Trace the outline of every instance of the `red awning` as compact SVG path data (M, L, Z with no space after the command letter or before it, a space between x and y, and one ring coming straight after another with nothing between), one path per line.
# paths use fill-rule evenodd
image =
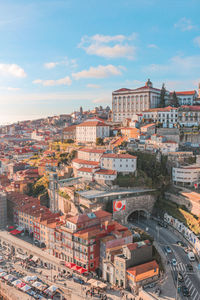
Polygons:
M9 226L8 229L14 229L14 226Z
M10 232L10 234L15 235L19 234L18 233L18 231L16 230L14 230Z
M75 266L75 263L66 263L66 267L70 268L70 269Z
M82 267L76 265L71 268L71 269L77 271Z
M82 267L80 268L78 269L80 270L76 270L81 274L88 272L88 270Z
M15 229L15 230L9 232L13 235L16 235L21 233L23 232L18 230Z
M20 283L16 286L19 288L21 288L25 286L26 284L22 282L23 283Z

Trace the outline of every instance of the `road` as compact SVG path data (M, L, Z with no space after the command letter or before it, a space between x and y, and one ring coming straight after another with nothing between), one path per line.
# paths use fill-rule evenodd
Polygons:
M187 255L182 247L177 245L177 241L180 240L175 233L168 228L158 226L157 222L153 220L149 219L139 218L141 219L131 223L146 231L151 235L152 235L162 249L166 256L166 258L169 262L175 286L178 287L177 279L177 275L179 271L184 277L184 283L181 284L184 285L190 290L190 295L189 299L195 300L200 300L200 276L198 268L197 263L191 263L189 260ZM193 272L189 272L186 267L187 264L192 264L193 268ZM177 299L181 298L182 299L187 299L189 298L183 296L182 292L177 294ZM166 246L170 246L172 252L167 254L165 250ZM175 267L171 262L174 257L177 263Z

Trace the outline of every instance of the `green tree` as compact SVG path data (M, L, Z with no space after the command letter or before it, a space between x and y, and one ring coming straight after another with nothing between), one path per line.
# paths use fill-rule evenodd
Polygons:
M103 139L99 137L97 138L96 139L96 145L104 145Z
M171 102L170 100L170 105L173 107L179 107L179 102L176 94L174 90L172 97Z
M160 105L158 105L162 108L165 107L165 99L166 91L164 83L163 84L161 89L160 100Z

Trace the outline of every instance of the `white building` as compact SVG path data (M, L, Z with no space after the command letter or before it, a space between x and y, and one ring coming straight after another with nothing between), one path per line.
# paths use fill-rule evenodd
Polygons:
M148 79L148 80L145 85L145 86L135 89L130 89L124 88L117 90L112 93L112 107L113 117L112 117L114 122L120 122L127 118L132 118L133 115L140 113L151 108L155 108L159 106L161 90L159 89L153 88L152 82ZM169 97L169 93L167 91L166 93L166 101L167 103Z
M178 108L173 108L175 107L167 106L169 107L161 108L156 108L147 110L143 112L143 117L144 121L149 122L157 122L162 123L163 127L166 128L172 128L178 121Z
M101 158L101 168L107 169L110 170L115 170L118 172L129 173L133 173L136 171L137 167L137 158L138 157L127 154L121 154L105 153L107 154L103 154Z
M200 123L200 106L183 106L179 108L178 115L178 121L181 127L182 126L189 127L194 126L198 126Z
M194 90L190 91L185 91L175 92L178 99L179 104L180 106L183 105L193 105L195 100L196 100L197 97L198 99L198 95L196 91ZM173 92L171 93L170 94L170 98L174 97L173 96Z
M86 160L90 161L94 161L99 162L101 157L106 150L104 149L88 148L82 148L77 151L78 153L78 159Z
M31 135L31 139L39 141L43 141L45 139L43 134L38 132L39 131L33 131Z
M154 151L159 150L164 154L168 154L170 152L174 152L178 151L178 146L179 146L177 142L168 140L167 141L166 137L158 135L159 134L153 134L151 137L151 138L145 140L145 149L150 151Z
M200 182L200 166L198 165L189 165L191 166L187 166L177 167L179 168L174 167L172 170L172 177L173 183L177 185L188 186L194 186L194 184L199 184Z
M98 168L100 167L94 168L87 168L83 167L77 170L77 176L83 177L85 180L92 181L94 180L104 182L109 182L115 180L117 176L117 172L114 170L109 170Z
M76 126L76 141L79 142L88 142L95 143L97 138L100 138L109 137L110 133L110 126L105 123L96 119L89 119L91 120L86 120L86 121Z

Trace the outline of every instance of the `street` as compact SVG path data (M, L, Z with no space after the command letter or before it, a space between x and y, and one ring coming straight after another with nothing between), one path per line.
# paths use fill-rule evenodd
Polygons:
M171 271L174 283L176 290L176 295L174 295L174 299L185 299L200 300L200 276L197 262L191 263L187 255L184 250L181 246L177 245L177 243L180 239L170 228L166 228L158 226L157 221L149 219L139 218L141 219L131 223L140 228L141 228L149 233L159 245L165 254L166 258L166 262L169 264ZM181 286L186 286L190 293L189 297L183 296L182 290ZM184 282L178 282L178 275L179 271L183 276ZM191 264L193 268L193 271L188 271L187 266L189 264ZM171 253L169 253L165 250L168 245L171 249ZM175 258L174 264L172 263ZM180 286L180 289L177 288Z

